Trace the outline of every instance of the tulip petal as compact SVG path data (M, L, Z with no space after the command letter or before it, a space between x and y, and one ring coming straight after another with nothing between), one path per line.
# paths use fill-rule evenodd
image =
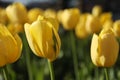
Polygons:
M39 52L38 48L35 42L32 37L31 33L30 32L30 24L27 23L23 26L25 26L24 29L25 27L25 31L28 43L29 43L31 49L35 55L39 56L40 55L36 53L40 53ZM41 52L41 51L40 50L40 52Z
M0 25L0 38L4 46L4 50L6 50L6 53L5 51L4 55L6 59L7 64L8 63L12 63L14 60L15 55L17 55L18 47L17 49L17 44L13 36L12 35L4 25Z
M16 39L18 51L16 57L15 57L14 61L19 60L17 59L21 56L22 46L22 42L19 36L16 34L15 36L14 34L15 41Z
M110 29L105 31L104 29L101 33L99 39L99 52L100 56L99 54L100 59L101 57L105 57L104 58L104 61L103 58L99 60L101 61L100 62L102 66L107 66L105 67L111 66L116 62L118 54L119 48L119 44L118 44L114 35L112 31ZM105 33L106 32L106 34L102 34Z
M92 61L95 65L99 65L100 64L97 58L98 58L98 53L99 55L98 50L98 35L94 34L93 35L91 46L91 57Z
M0 38L0 67L4 66L7 62L6 63L6 58L5 54L6 52L5 47L2 40Z

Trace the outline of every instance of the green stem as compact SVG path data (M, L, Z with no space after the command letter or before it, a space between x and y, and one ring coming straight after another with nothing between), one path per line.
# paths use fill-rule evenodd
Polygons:
M55 80L54 72L52 63L48 60L48 65L49 67L51 80Z
M109 80L108 73L106 68L104 68L104 69L106 80Z
M74 69L76 80L80 80L79 73L78 64L78 60L76 50L75 39L73 31L70 31L71 44L72 49L73 61L74 65Z
M4 68L2 70L4 78L4 80L8 80L7 77L6 71L4 66Z
M25 52L26 56L25 54L26 60L27 68L29 79L29 80L33 80L32 68L31 67L30 60L30 56L29 47L27 43L27 41L24 33L23 35L24 37L23 38L24 42L23 40L25 48L25 50L26 54Z
M99 80L99 77L98 66L95 70L95 72L96 80Z

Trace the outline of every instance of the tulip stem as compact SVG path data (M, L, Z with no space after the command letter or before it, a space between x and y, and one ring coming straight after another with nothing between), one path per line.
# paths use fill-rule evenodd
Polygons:
M51 80L55 80L54 72L52 63L48 60L48 65L49 67Z
M25 54L27 67L28 72L29 80L33 80L32 70L30 62L30 57L29 50L29 46L28 46L26 38L24 34L23 35L24 37L23 38L24 42L23 40L24 44L24 46L26 50L25 49L26 53L26 56Z
M73 58L74 70L75 75L76 79L76 80L80 80L79 73L78 64L78 60L76 50L75 40L74 33L73 31L70 31L71 42L72 52Z
M109 80L108 73L106 68L104 68L104 69L106 80Z
M6 71L4 66L4 68L2 70L4 78L4 80L8 80L7 77Z

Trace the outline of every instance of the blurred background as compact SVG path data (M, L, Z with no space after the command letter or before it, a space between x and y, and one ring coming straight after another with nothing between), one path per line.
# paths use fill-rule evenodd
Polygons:
M119 14L120 10L120 1L118 0L108 0L110 1L106 0L33 0L35 1L31 0L0 0L0 6L6 7L8 5L14 2L20 2L24 4L28 9L36 7L39 7L43 9L50 8L56 9L56 10L68 8L74 7L78 7L82 12L91 12L92 8L96 5L100 5L103 9L103 11L106 11L104 12L108 11L112 12L114 17L112 18L116 19L120 18Z
M65 9L75 7L79 8L82 13L88 12L91 13L92 8L96 5L100 5L102 8L104 13L105 12L111 12L112 14L113 21L120 19L120 0L0 0L0 6L2 7L6 7L14 2L20 2L24 4L28 10L35 7L38 7L44 10L50 8L54 9L57 11L63 9ZM86 39L79 39L75 37L78 56L79 66L79 71L81 80L105 80L104 71L100 68L95 67L91 61L90 54L91 35ZM65 29L61 28L60 29L59 33L61 38L62 44L60 53L59 57L55 62L54 60L54 65L56 80L75 80L75 78L73 66L71 51L71 44L68 43L69 39L69 32L64 30ZM31 60L32 70L35 74L33 74L34 76L34 80L50 80L49 72L45 59L41 58L38 57L31 53L33 52L30 49L30 56ZM10 68L8 72L9 73L12 80L28 80L28 77L27 68L24 56L26 54L22 54L21 58L17 62L12 65L7 66ZM119 64L120 58L118 58L116 65L115 64L114 68L109 68L109 70L110 80L120 80L120 67L119 69L120 63ZM23 46L23 53L25 52ZM2 80L1 78L1 74L0 76L0 80Z

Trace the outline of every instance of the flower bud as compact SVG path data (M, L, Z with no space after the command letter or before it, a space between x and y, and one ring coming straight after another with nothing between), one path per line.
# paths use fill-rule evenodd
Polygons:
M1 67L7 64L12 63L18 60L21 54L22 48L22 42L20 38L17 34L13 34L13 36L4 25L0 24L0 67Z
M61 22L63 26L63 28L67 30L71 30L75 28L79 20L80 12L78 8L72 8L70 9L65 9L62 13L61 18Z
M115 36L120 37L120 20L118 20L114 22L113 25L113 29L115 33Z
M92 15L88 15L86 23L86 29L89 34L94 33L98 33L101 29L102 27L98 17L96 17Z
M6 8L6 12L9 19L12 23L19 23L23 24L28 21L27 13L27 9L26 8L23 4L16 2L17 3L12 3L14 4L10 5Z
M79 21L76 27L75 28L75 32L77 37L80 38L85 38L89 35L88 34L86 30L86 24L85 26L87 18L87 16L90 14L86 13L85 14L81 14Z
M103 12L100 16L100 21L103 26L105 22L109 20L112 20L112 13L108 12L104 13Z
M110 67L114 65L117 59L119 50L119 44L116 39L113 31L111 28L105 28L107 29L103 29L99 35L95 34L93 35L91 45L91 57L92 61L96 66L101 67Z
M96 17L100 16L100 15L102 11L102 10L101 6L97 5L93 7L92 11L92 15Z
M30 23L31 23L36 20L38 19L36 18L40 15L43 15L44 13L45 12L41 9L37 8L32 8L34 9L30 9L28 12L28 18Z
M25 27L25 31L28 42L30 46L30 47L34 53L36 55L40 57L43 57L49 59L50 61L54 61L57 57L59 53L60 49L61 43L59 36L56 29L54 28L56 25L50 21L50 20L40 16L41 17L37 17L39 18L31 24L26 23L24 27Z

